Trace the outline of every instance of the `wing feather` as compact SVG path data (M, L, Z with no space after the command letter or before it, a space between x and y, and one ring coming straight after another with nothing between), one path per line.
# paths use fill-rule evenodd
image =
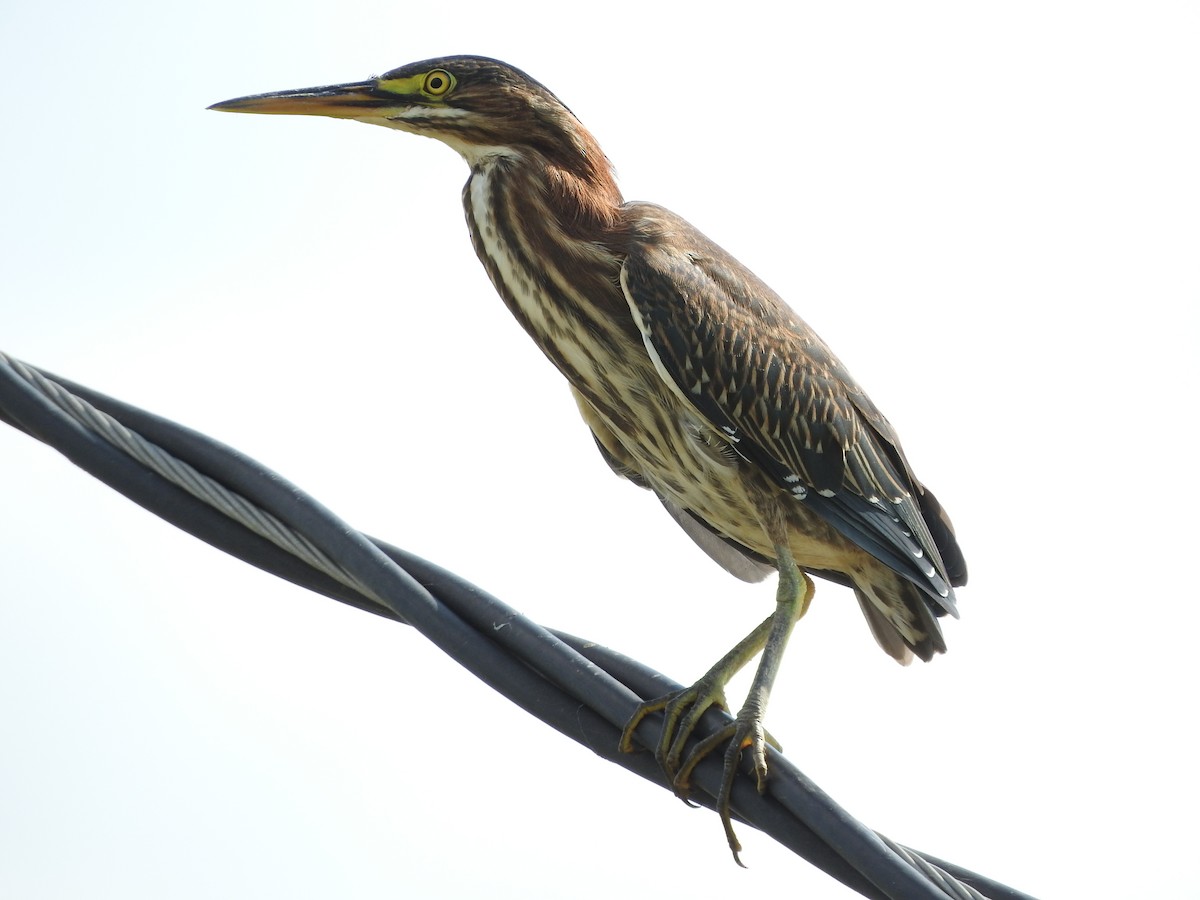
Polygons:
M913 476L892 428L821 339L765 284L683 220L657 207L639 204L638 220L649 224L631 244L621 275L621 285L658 372L715 428L726 436L737 453L819 514L840 533L917 586L942 611L955 612L952 586L965 582L965 566L944 513ZM937 522L932 530L924 515L936 512ZM948 569L944 557L955 561Z

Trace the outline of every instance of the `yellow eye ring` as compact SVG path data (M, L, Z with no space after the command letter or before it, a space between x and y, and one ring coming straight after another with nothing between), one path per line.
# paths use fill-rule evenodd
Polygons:
M437 97L446 94L453 85L453 76L447 71L440 69L435 69L425 74L422 84L422 90L426 95Z

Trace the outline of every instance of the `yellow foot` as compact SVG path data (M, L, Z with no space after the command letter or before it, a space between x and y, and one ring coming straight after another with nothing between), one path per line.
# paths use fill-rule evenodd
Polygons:
M742 753L746 748L750 749L759 794L765 793L768 774L765 751L768 744L778 751L781 747L764 728L758 710L745 707L736 719L705 739L693 749L673 779L673 786L678 796L686 796L690 789L690 778L695 767L721 745L728 742L724 755L721 787L717 796L716 810L720 817L730 849L738 865L744 867L739 855L742 848L732 826L730 805L733 783L739 769Z
M663 723L659 740L655 748L655 757L680 798L686 801L687 790L679 790L677 776L686 743L696 728L702 715L713 706L725 710L726 702L721 685L702 679L691 687L641 704L623 729L619 746L622 752L633 752L635 748L633 741L635 730L649 714L663 712Z
M722 745L728 744L724 753L722 780L715 804L736 863L743 865L739 857L741 846L732 827L730 804L733 783L738 771L743 751L749 747L759 793L765 792L767 780L766 746L779 750L780 746L764 728L759 710L748 705L742 709L737 718L701 741L683 758L684 748L703 715L709 708L726 706L722 690L709 685L703 680L689 688L641 704L624 728L619 747L624 752L634 752L633 734L647 715L662 711L664 719L660 738L655 748L655 756L677 796L686 802L691 790L691 776L696 766Z

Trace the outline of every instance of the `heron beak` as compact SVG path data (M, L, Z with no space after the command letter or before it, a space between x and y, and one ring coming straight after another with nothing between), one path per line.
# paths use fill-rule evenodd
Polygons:
M396 104L396 95L379 91L377 82L373 80L331 86L272 92L237 98L213 104L208 109L230 112L290 115L305 115L341 118L358 118L363 116L365 110L380 108Z

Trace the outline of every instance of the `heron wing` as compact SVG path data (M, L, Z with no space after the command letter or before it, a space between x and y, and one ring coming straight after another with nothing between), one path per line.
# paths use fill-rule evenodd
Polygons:
M742 458L762 471L799 502L806 503L845 537L921 588L940 608L954 613L952 583L965 581L965 572L949 571L922 509L923 489L912 475L892 428L821 339L764 283L686 222L660 208L641 204L634 219L641 225L629 247L621 275L621 286L659 374L719 432ZM930 494L930 502L940 515L935 528L958 566L962 561L944 515Z

